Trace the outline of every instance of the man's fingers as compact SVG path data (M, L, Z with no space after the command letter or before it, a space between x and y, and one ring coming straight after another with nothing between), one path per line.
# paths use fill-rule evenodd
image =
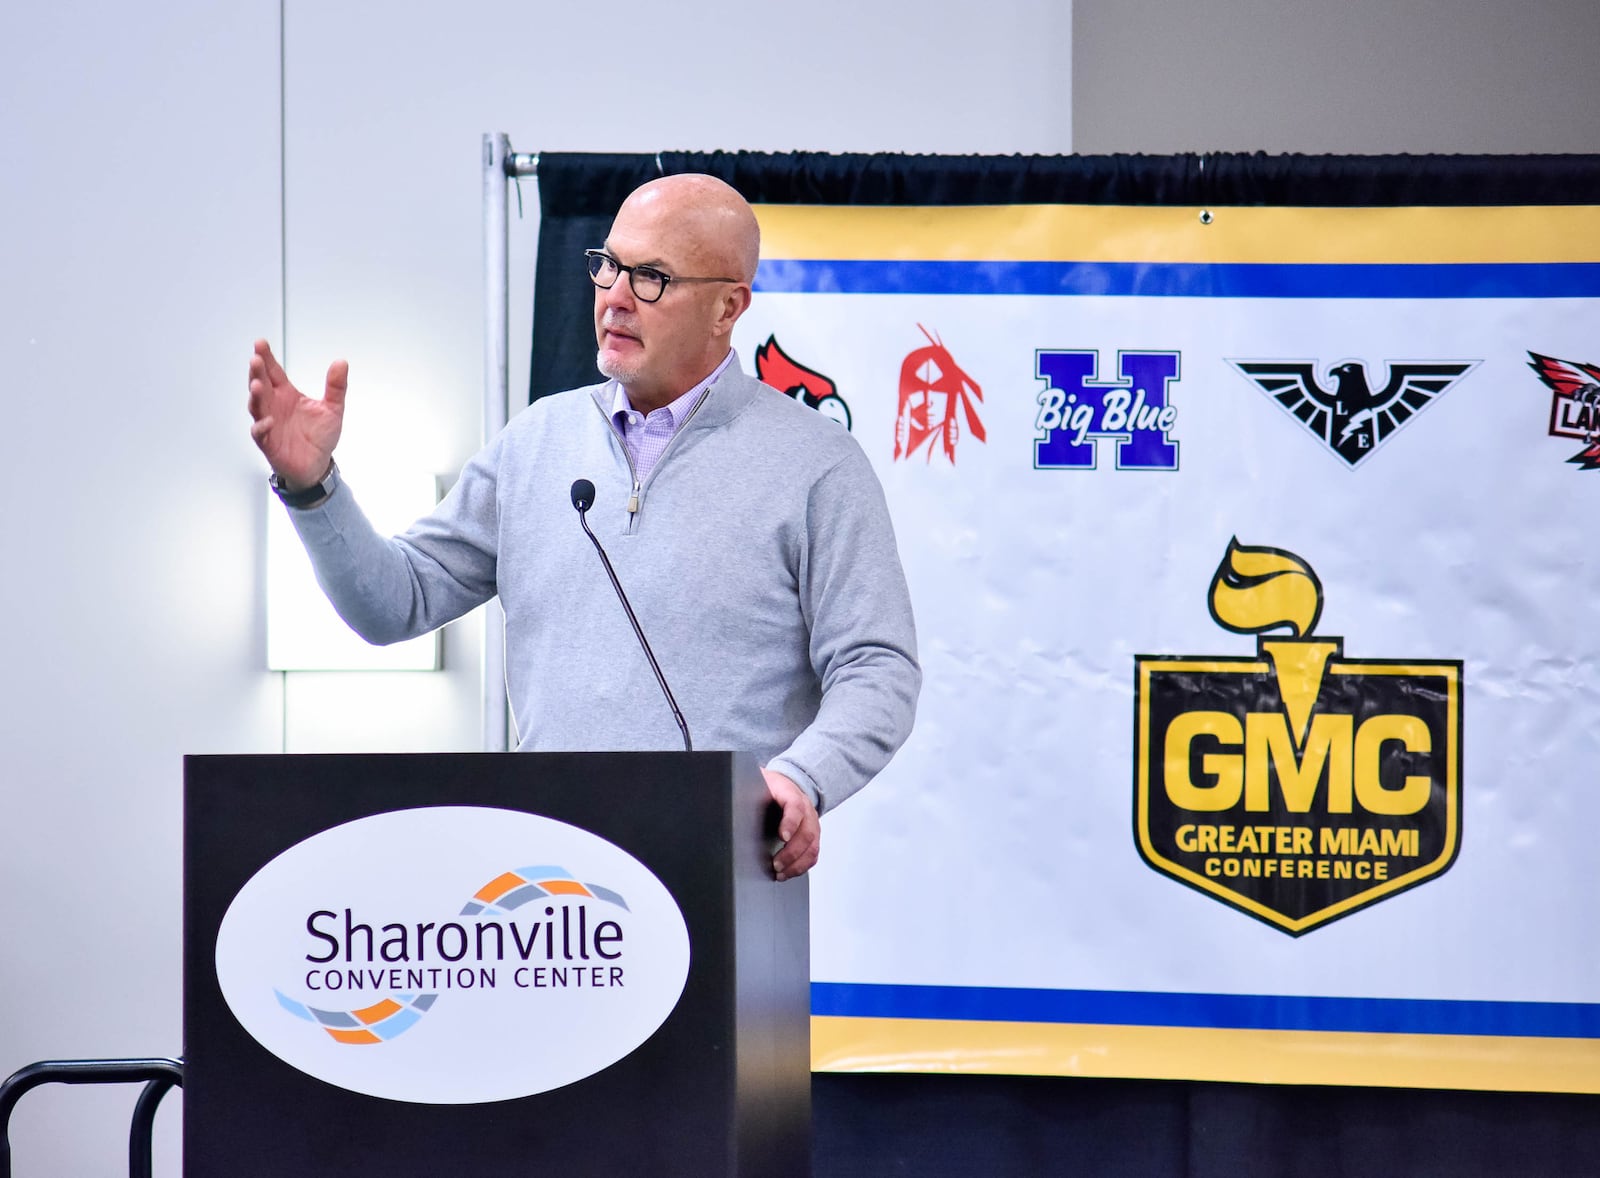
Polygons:
M250 431L252 439L259 444L265 439L272 429L275 423L271 417L263 417L253 422Z
M287 382L287 375L272 353L270 346L265 339L258 339L255 344L255 354L261 358L266 376L274 385Z
M781 809L777 833L783 844L773 858L773 868L776 877L779 881L799 876L817 863L820 843L820 821L816 810L809 798L794 781L780 773L764 768L762 772L770 795Z
M782 880L797 877L810 869L818 861L820 848L820 823L807 798L797 792L784 800L778 834L784 845L774 857L774 871L777 879Z
M782 801L782 814L779 827L779 836L783 841L787 842L802 833L809 820L813 820L815 812L807 797L797 789Z
M252 371L251 378L248 385L248 407L252 416L258 416L269 411L271 407L270 390L263 373Z
M342 410L348 386L348 362L343 360L336 360L329 367L326 379L324 401L332 407Z
M820 826L810 827L803 826L796 836L788 840L774 859L774 870L777 879L782 880L793 878L805 873L818 862L820 847Z
M775 868L786 873L804 861L807 868L816 861L818 848L816 840L797 839L787 842L774 859Z

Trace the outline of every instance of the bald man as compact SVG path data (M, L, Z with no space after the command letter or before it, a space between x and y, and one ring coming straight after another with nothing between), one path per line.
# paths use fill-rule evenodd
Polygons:
M779 880L798 876L817 863L821 815L858 790L879 772L910 732L920 683L910 602L881 488L859 446L841 426L743 373L731 346L731 330L748 306L759 253L759 228L750 206L729 186L710 176L679 175L647 183L626 199L602 248L588 250L599 368L607 382L536 400L470 462L440 506L397 538L383 538L369 525L333 463L349 376L343 360L330 367L321 401L300 395L262 340L248 365L252 432L328 596L347 623L371 643L395 642L429 632L499 594L506 617L507 681L520 750L648 750L680 747L680 736L600 564L573 516L570 485L582 477L598 488L589 520L609 552L699 747L753 751L782 813L774 871Z

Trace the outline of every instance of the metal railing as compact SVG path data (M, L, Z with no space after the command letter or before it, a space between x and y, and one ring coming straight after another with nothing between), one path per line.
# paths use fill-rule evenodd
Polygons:
M0 1178L12 1178L9 1132L10 1118L17 1103L26 1092L46 1083L84 1084L141 1083L145 1085L134 1108L129 1135L129 1178L151 1178L153 1124L160 1101L170 1089L183 1084L183 1066L181 1060L165 1058L41 1061L20 1069L0 1084Z

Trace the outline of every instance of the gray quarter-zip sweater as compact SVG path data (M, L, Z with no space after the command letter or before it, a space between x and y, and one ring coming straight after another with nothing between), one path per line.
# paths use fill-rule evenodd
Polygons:
M835 806L879 772L910 732L920 680L910 602L882 489L858 443L836 423L746 375L734 364L717 381L642 483L635 480L624 446L609 419L609 383L539 399L472 460L438 508L397 538L377 535L343 484L318 507L290 512L324 589L343 619L371 643L389 643L429 632L498 594L506 616L508 690L522 750L663 750L681 747L681 736L570 500L572 481L587 477L598 489L588 520L608 551L699 748L748 751L807 790L822 811Z

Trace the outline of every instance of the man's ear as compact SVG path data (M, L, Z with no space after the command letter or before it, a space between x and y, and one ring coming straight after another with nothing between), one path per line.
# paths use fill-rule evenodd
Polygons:
M719 335L730 335L737 320L750 306L752 299L752 293L749 287L741 284L733 287L719 298L715 305L716 315L713 324L713 331Z

